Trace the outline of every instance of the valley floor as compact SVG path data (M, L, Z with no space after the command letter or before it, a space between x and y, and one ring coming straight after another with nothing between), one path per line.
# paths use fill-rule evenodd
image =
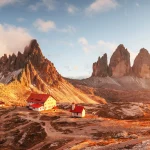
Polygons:
M32 111L26 108L22 107L0 108L0 150L125 150L129 149L134 150L146 150L150 149L150 104L128 103L113 103L111 104L84 104L86 111L86 118L71 118L69 110L71 105L67 104L59 104L56 111L52 110L43 112L41 113ZM116 110L117 113L113 112Z

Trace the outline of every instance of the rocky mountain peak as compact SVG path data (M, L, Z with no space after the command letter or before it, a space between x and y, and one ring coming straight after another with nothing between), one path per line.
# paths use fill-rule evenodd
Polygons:
M116 48L115 52L112 55L110 59L110 63L106 73L106 61L103 60L106 60L106 56L104 55L101 59L100 56L97 62L93 64L93 72L92 76L98 76L102 77L101 72L104 71L104 67L105 69L105 75L107 74L108 76L113 77L118 77L129 76L133 76L141 78L150 78L150 55L147 49L144 48L140 49L140 50L134 61L134 63L132 67L130 65L130 54L126 48L125 48L123 44L121 44Z
M92 76L106 77L108 75L108 71L107 58L107 54L106 53L100 58L99 56L97 63L96 61L93 65L93 71Z
M2 57L0 59L0 71L1 73L0 80L4 81L8 83L11 81L15 78L16 79L24 85L29 86L29 85L33 85L37 87L40 90L45 91L48 89L45 87L59 85L59 82L62 81L62 78L55 68L53 64L49 60L44 57L38 43L37 42L35 39L30 42L29 46L26 46L24 50L24 53L18 52L17 57L15 54L9 55L8 59L6 54ZM7 80L2 79L3 75L7 76L6 77L11 75L12 76L8 79L10 80L6 79Z
M39 55L43 55L38 43L37 40L33 39L34 40L31 40L29 47L29 52L28 50L29 54L34 54L34 53Z
M145 48L141 48L143 49L140 49L139 55L149 55L148 49L147 51Z
M110 60L109 69L109 75L113 77L123 77L121 76L129 75L131 70L130 61L130 54L127 49L126 50L123 44L120 44L115 51L112 56Z
M150 55L148 51L149 50L147 50L144 48L142 48L139 53L136 57L134 61L133 68L132 66L133 74L136 76L142 78L150 78Z

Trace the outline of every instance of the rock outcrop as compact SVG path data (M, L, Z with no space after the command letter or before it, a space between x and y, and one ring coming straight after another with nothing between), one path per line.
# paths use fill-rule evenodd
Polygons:
M99 56L97 63L96 61L93 65L93 71L92 76L105 77L107 77L108 73L107 57L107 54L105 54L100 58Z
M137 56L134 61L133 68L132 66L133 74L133 75L138 77L141 78L150 78L150 55L148 51L146 49L142 48Z
M109 76L116 77L120 77L128 75L130 75L131 68L130 63L130 54L126 48L125 50L125 48L122 44L118 46L116 50L113 54L110 60L109 69Z
M120 77L127 76L132 74L132 71L130 63L130 54L126 48L122 45L123 44L119 45L111 57L110 62L108 67L107 62L107 54L104 54L104 55L101 59L100 56L97 62L93 64L93 71L92 76L102 77L106 77L108 76L117 78Z

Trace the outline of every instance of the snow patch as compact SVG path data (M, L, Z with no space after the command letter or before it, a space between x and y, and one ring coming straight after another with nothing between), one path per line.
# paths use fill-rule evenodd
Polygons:
M0 73L0 83L7 84L14 78L15 78L21 73L22 69L19 69L19 70L11 72L9 72L5 78L4 74Z

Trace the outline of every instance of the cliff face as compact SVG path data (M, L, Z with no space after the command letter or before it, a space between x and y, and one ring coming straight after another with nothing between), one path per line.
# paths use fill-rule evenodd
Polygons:
M122 45L119 45L116 50L113 54L110 60L109 69L109 75L113 77L120 77L128 75L130 75L131 66L130 65L130 55L127 49L124 49L126 48Z
M106 77L108 75L108 71L107 58L107 54L105 54L100 58L99 56L97 63L96 61L93 65L93 71L92 76Z
M149 52L145 49L144 48L140 50L139 54L137 56L134 61L133 67L131 67L130 62L130 54L126 48L121 44L122 45L119 45L111 57L108 69L106 69L107 63L107 56L105 53L105 57L99 58L97 62L93 64L93 71L92 76L103 77L104 77L108 76L117 78L127 76L132 76L142 78L150 78L150 56Z
M132 66L133 74L133 75L141 78L150 78L150 55L148 51L146 49L142 48L139 53L136 57L134 61L133 68Z
M62 77L61 76L57 71L52 63L44 57L40 48L36 40L32 40L29 46L26 47L23 54L19 52L18 52L17 56L14 54L13 54L8 57L7 57L6 53L3 57L0 58L0 66L1 78L0 80L4 81L7 83L11 82L13 80L18 80L22 84L26 86L32 85L36 86L39 90L46 92L47 92L47 86L57 86L59 85L59 81L62 81ZM4 80L4 78L9 78L9 80ZM13 73L15 74L11 75L9 75Z

